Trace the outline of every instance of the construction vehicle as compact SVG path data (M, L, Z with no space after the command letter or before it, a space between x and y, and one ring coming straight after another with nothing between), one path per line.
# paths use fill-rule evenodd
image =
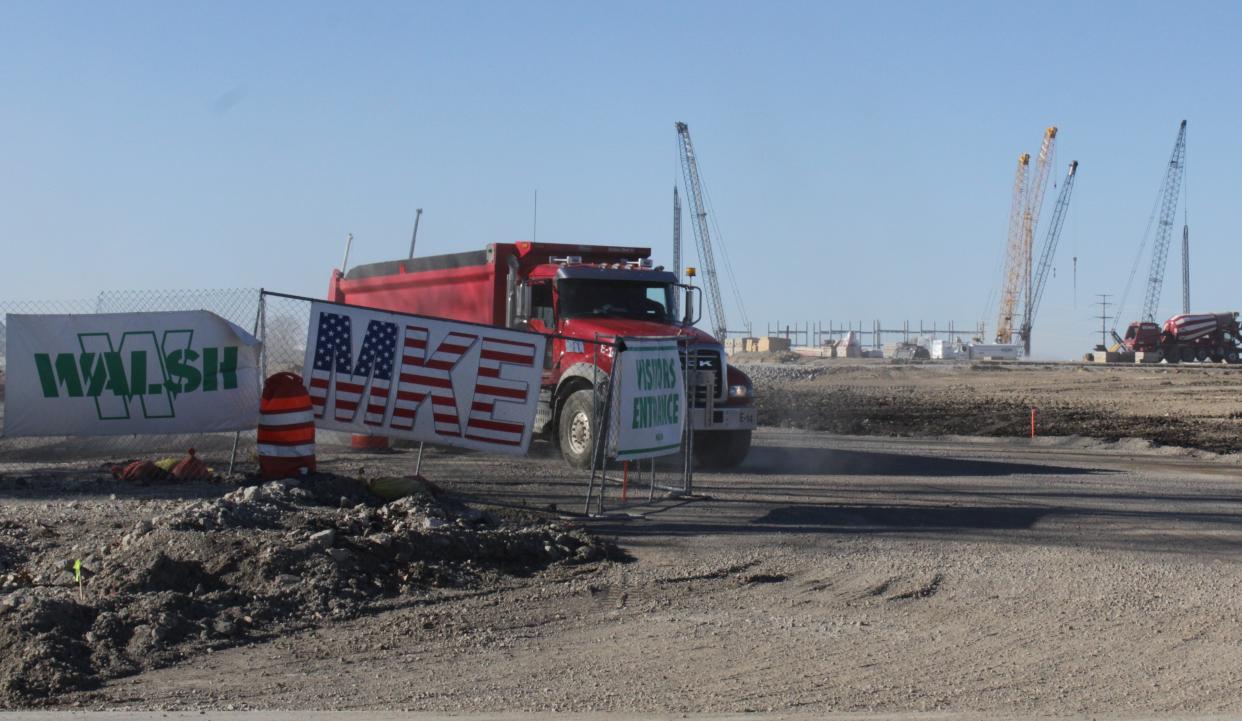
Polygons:
M612 346L596 342L621 337L684 337L697 370L714 376L711 386L696 386L688 415L694 432L694 460L704 468L728 468L743 462L748 452L756 419L753 385L747 374L728 364L722 345L713 336L694 327L697 287L679 284L674 273L652 265L650 248L520 242L490 244L484 250L368 264L332 273L327 299L335 302L543 333L549 336L535 432L558 444L565 461L581 469L591 465L597 431L593 402L612 371ZM674 306L683 309L680 319L673 313Z
M1150 321L1139 321L1131 323L1120 342L1121 350L1133 353L1141 352L1159 354L1155 357L1169 363L1188 362L1224 362L1235 365L1242 356L1242 332L1239 328L1239 313L1235 312L1201 314L1178 314L1167 320L1162 326Z
M1145 251L1149 234L1154 238L1143 308L1139 323L1154 325L1162 291L1170 242L1177 208L1183 187L1186 151L1186 119L1180 122L1178 133L1172 153L1168 162L1157 200L1158 212L1154 212L1145 232L1120 301L1119 308L1124 306L1135 279ZM1185 314L1189 301L1189 271L1188 226L1184 230L1183 260L1188 266L1184 269L1183 310ZM1121 316L1115 318L1112 333L1115 340L1119 338L1116 329ZM1154 234L1151 228L1154 221Z

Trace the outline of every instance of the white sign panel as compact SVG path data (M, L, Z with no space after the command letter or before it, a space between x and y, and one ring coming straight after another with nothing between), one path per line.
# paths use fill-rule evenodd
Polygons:
M496 452L524 454L531 438L539 396L545 338L537 334L326 303L312 303L304 376L314 409L315 425L320 428L408 439Z
M676 342L665 340L626 340L624 348L615 361L613 371L615 375L613 425L610 441L611 455L620 460L656 457L676 453L680 448L685 419L685 394L682 366Z
M8 315L4 436L153 434L233 431L256 428L260 392L259 341L237 326L207 311L68 315Z

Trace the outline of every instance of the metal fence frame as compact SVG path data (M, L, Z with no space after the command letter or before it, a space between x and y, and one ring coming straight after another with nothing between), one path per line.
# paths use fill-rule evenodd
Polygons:
M597 334L594 339L595 347L594 368L599 368L599 348L606 346L614 348L614 359L625 351L616 352L629 340L666 341L676 343L682 362L683 384L682 404L684 421L680 452L684 455L679 477L669 482L661 482L657 469L658 458L649 459L646 502L654 501L657 489L673 497L688 497L693 495L693 455L694 436L692 404L698 388L706 387L706 409L710 417L714 399L711 389L714 379L698 370L697 357L693 338L685 336L668 336L635 338ZM595 515L604 515L606 490L610 485L626 489L628 485L626 475L619 480L608 476L608 441L619 419L612 419L612 397L620 392L618 374L613 372L605 380L602 399L599 378L593 378L596 394L594 426L597 430L593 450L590 476L584 506L584 514L591 515L592 499L596 501ZM637 477L640 487L643 474L643 458L637 462ZM595 492L597 479L599 483L598 496ZM623 496L621 503L629 500Z
M112 462L156 455L183 453L188 447L196 447L204 458L221 463L226 459L231 472L239 456L251 456L256 450L254 429L232 433L16 438L3 437L5 348L7 314L81 314L208 310L249 331L261 340L260 371L262 379L282 370L302 374L307 342L310 303L329 301L259 289L126 290L101 292L93 299L53 301L0 301L0 464L8 462L40 463L105 458ZM662 482L654 458L645 472L640 461L636 478L640 483L647 471L646 500L653 500L657 490L681 497L693 494L693 448L694 440L692 407L697 371L697 355L690 337L674 336L654 339L677 342L683 361L685 427L682 443L684 461L677 477ZM603 514L607 487L620 485L622 481L608 476L607 441L611 393L616 392L616 373L592 379L596 392L596 448L587 487L586 510L589 514L593 496L597 503L597 512ZM603 346L616 347L628 339L597 334L595 341L596 371L598 375L598 354ZM316 444L348 443L340 438L349 434L332 431L319 431ZM714 396L709 382L706 395L709 412ZM551 333L547 339L581 340ZM599 479L599 493L595 497L595 480Z

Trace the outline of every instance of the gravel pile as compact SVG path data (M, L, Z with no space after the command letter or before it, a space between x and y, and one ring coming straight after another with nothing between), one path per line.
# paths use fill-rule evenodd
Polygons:
M83 558L81 591L70 572L36 577L0 572L0 707L52 704L60 693L96 687L104 680L174 663L193 655L360 615L389 599L432 592L435 588L468 589L482 587L508 574L526 575L554 564L584 564L617 557L617 551L580 529L526 515L501 517L457 503L430 483L419 483L415 494L385 504L367 493L363 482L324 474L301 483L289 480L239 488L217 498L189 503L172 512L141 520ZM16 530L0 528L0 563L11 564Z
M792 364L770 363L734 363L733 365L747 374L757 388L761 389L766 386L771 385L816 379L829 373L830 369L823 366L815 366Z

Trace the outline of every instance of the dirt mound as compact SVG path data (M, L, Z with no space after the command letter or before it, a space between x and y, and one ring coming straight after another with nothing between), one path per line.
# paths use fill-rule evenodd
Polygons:
M1093 398L1053 388L1000 387L962 382L958 377L939 379L933 384L925 375L905 376L894 374L861 384L827 374L806 381L794 380L757 383L757 412L763 424L855 435L936 436L944 435L1022 437L1029 434L1031 407L1038 408L1037 427L1039 435L1078 436L1115 441L1129 438L1143 439L1144 452L1153 445L1193 448L1215 453L1228 453L1239 449L1236 421L1220 422L1187 414L1180 417L1164 411L1165 404L1150 406L1151 414L1121 413L1109 397Z
M39 586L25 585L0 598L0 707L54 704L59 693L96 687L103 680L170 664L204 652L365 613L388 600L430 592L434 588L477 588L507 575L528 575L554 563L589 563L616 556L616 550L579 529L526 516L503 518L462 505L429 484L420 484L418 493L385 504L369 494L358 480L324 475L303 482L277 481L237 489L219 498L189 503L172 513L142 521L84 560L82 594L73 582Z

